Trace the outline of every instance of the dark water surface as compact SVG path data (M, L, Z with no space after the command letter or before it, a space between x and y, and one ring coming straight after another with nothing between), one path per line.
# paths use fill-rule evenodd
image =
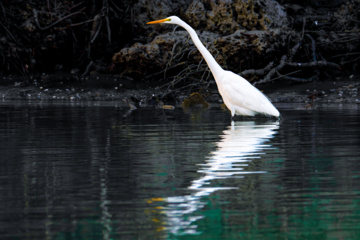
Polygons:
M360 239L360 105L325 105L308 112L295 105L277 105L283 116L282 121L242 121L231 125L229 114L216 105L205 111L184 112L180 107L173 110L164 110L148 107L135 110L130 112L126 106L119 106L115 103L57 103L1 102L0 110L0 239Z

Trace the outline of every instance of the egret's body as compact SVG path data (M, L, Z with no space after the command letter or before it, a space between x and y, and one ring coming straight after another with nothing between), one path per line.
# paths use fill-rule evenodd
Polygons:
M272 104L265 95L243 78L233 72L222 69L210 53L201 42L193 28L176 16L172 16L165 19L149 22L147 24L163 23L180 25L189 33L194 43L206 61L215 79L219 92L222 97L225 104L230 111L232 116L237 115L253 116L257 114L261 114L278 117L281 116L279 112Z

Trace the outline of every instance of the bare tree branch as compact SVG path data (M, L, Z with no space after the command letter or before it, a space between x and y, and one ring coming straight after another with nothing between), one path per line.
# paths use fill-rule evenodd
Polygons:
M37 26L40 30L46 30L51 28L61 22L65 20L66 19L81 13L85 10L85 7L78 11L65 16L65 17L62 18L49 25L45 27L41 27L38 18L38 11L34 8L32 8L33 12L34 19Z
M301 63L297 63L291 62L285 63L289 66L301 68L316 67L330 67L335 68L341 70L341 69L340 65L337 64L332 62L322 61L312 61L314 62Z

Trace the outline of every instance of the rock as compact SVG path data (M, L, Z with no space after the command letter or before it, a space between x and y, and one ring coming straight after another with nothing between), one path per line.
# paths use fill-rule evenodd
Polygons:
M244 2L240 0L236 1L218 0L220 1L211 0L203 1L203 3L198 0L194 0L185 13L187 22L195 28L202 28L209 31L224 34L230 34L239 29L256 30L265 30L271 27L275 28L287 25L287 17L285 12L281 6L275 1L264 1L260 0Z
M185 13L186 18L185 19L188 23L190 25L195 29L199 29L204 27L205 25L206 27L206 14L205 16L206 10L204 4L199 0L194 0L187 9Z
M136 43L129 48L125 48L120 51L113 56L113 61L115 68L123 74L130 76L137 79L142 78L147 74L159 71L163 68L166 63L170 61L171 57L172 48L176 41L186 42L185 32L176 32L175 34L167 33L156 37L151 43L147 44Z
M284 47L285 37L279 35L285 35L276 29L287 24L286 14L280 5L275 1L264 1L260 0L245 2L240 0L236 1L220 0L207 0L205 1L193 0L186 10L184 16L180 16L186 21L196 30L202 30L202 32L197 32L202 42L207 46L209 50L216 58L219 63L227 69L239 72L242 69L241 64L245 61L264 58L265 53L269 56L280 47ZM160 25L155 28L161 31L167 30L167 33L158 35L153 41L147 44L135 44L129 48L125 48L114 55L113 60L117 70L123 74L139 79L147 75L164 69L171 64L175 64L185 60L190 64L192 63L197 64L201 61L202 57L191 41L187 48L184 48L187 44L189 37L188 33L181 30L170 34L169 25ZM177 51L188 52L188 59L184 59L184 54L181 59L171 59L178 53ZM174 48L175 44L178 49Z
M182 68L187 68L192 64L198 65L203 58L192 42L189 35L186 31L179 31L174 33L168 33L160 35L148 44L142 44L138 43L129 48L123 49L114 55L113 60L117 70L123 74L139 79L144 78L147 74L151 74L166 68L166 66L172 66L186 60L186 64ZM258 64L265 59L267 59L274 55L284 47L287 39L286 34L279 30L274 30L262 31L256 30L252 31L238 30L233 33L223 37L218 34L212 32L204 31L198 34L202 42L206 45L217 61L221 65L225 68L239 73L245 67L241 65L246 62L246 68L249 68L249 62L256 62Z

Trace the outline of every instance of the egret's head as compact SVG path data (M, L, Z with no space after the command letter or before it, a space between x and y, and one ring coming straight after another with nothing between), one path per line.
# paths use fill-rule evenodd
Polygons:
M168 17L164 19L148 22L146 23L149 24L156 24L160 23L175 24L179 24L180 20L181 22L180 18L179 18L175 16L171 16L169 17Z

